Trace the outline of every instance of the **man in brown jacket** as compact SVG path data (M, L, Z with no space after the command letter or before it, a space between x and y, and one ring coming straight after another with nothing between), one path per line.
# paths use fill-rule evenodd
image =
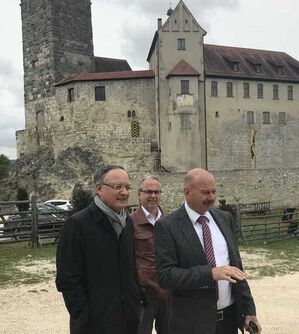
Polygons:
M164 214L162 209L159 205L161 194L161 185L158 179L154 176L148 176L143 178L139 185L138 196L140 205L135 212L131 215L134 225L135 251L138 276L139 282L143 289L148 303L143 312L140 322L138 334L151 334L154 320L155 320L155 327L157 334L168 334L168 295L166 291L160 287L156 280L155 268L154 233L154 223Z

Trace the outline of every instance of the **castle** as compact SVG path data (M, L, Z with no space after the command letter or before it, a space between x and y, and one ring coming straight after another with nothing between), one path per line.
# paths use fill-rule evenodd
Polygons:
M87 147L101 154L104 162L120 163L130 170L180 173L194 167L202 167L219 174L224 186L227 179L238 181L240 189L256 176L258 190L266 174L280 179L278 187L289 189L298 197L299 147L298 143L299 123L299 62L284 52L279 52L204 44L206 32L196 20L184 2L180 0L176 7L167 11L168 18L164 23L159 18L148 56L149 70L133 71L126 60L94 57L93 46L90 0L21 0L25 105L25 129L16 132L18 156L33 153L44 147L49 148L55 156L71 147ZM263 191L263 197L273 190L267 186Z

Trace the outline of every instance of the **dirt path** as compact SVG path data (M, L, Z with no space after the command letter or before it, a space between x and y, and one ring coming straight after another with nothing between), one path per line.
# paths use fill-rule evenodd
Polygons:
M68 315L64 306L61 295L56 291L53 280L44 283L38 284L4 288L0 289L0 334L68 334ZM257 304L259 319L263 327L263 334L299 334L299 273L298 273L273 278L269 277L255 280L250 280L250 285Z

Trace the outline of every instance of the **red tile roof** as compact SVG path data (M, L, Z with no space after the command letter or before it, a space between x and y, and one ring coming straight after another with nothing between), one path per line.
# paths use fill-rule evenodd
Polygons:
M116 80L135 79L154 78L154 72L151 70L142 70L140 71L128 71L112 72L108 72L86 73L82 73L69 78L63 80L57 83L56 86L59 86L67 84L72 82L89 81L93 81Z
M287 54L283 52L270 51L254 49L212 45L205 44L204 47L204 52L205 74L208 77L220 77L242 79L247 79L271 81L276 81L299 82L299 62ZM239 71L233 71L233 63L239 64ZM260 68L260 72L256 70L258 65ZM278 72L280 66L282 71L283 72Z
M169 72L167 77L172 76L199 76L200 74L191 66L184 60L180 60L178 64Z

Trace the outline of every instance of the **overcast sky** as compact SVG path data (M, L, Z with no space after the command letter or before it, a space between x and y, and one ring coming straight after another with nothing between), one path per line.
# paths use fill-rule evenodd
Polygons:
M244 47L286 52L299 61L299 49L298 36L299 26L298 22L299 0L185 0L186 4L198 22L207 32L205 42L211 44ZM164 23L167 18L166 14L170 2L165 0L92 0L92 12L94 47L95 55L107 57L127 59L133 70L148 69L146 59L157 25L157 18L161 17ZM0 5L0 39L1 43L0 64L0 154L5 154L12 158L16 158L15 130L24 129L23 85L22 50L20 0L13 0L7 1L1 0ZM172 0L172 9L176 6L177 2Z

